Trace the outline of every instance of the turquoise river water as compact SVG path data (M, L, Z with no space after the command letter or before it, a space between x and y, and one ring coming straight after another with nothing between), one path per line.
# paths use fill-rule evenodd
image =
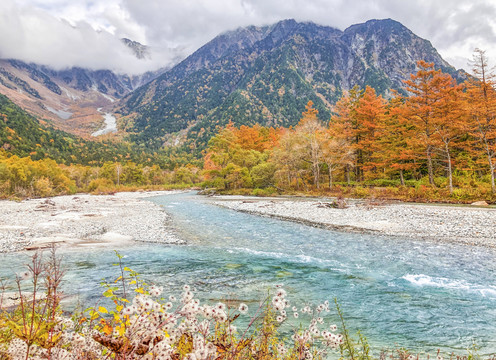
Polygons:
M188 245L139 244L117 249L124 257L125 265L141 273L145 279L165 287L167 292L177 294L185 283L194 286L200 299L214 301L225 298L236 298L251 304L258 302L266 293L267 289L276 284L283 284L293 304L312 304L337 298L341 306L350 329L359 330L367 337L372 347L405 347L418 351L423 350L433 352L440 346L446 351L462 353L475 342L483 355L496 352L496 251L489 248L451 244L430 243L426 241L362 234L335 232L294 223L240 213L213 205L210 199L189 193L153 197L149 200L162 206L173 218L173 223L179 235L188 241ZM60 250L68 269L63 286L66 292L79 295L83 303L91 301L102 292L98 284L102 278L113 279L118 276L114 251L103 249L91 250ZM8 278L27 261L26 255L4 253L0 267L0 274ZM330 321L338 322L334 311L330 312Z

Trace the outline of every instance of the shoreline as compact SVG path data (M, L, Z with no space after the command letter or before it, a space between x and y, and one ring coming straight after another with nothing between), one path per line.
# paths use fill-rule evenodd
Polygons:
M122 192L111 195L97 195L83 194L56 196L51 198L29 199L18 202L7 200L0 200L0 253L35 250L48 247L53 243L69 247L88 248L116 246L140 242L168 244L185 244L184 240L177 237L171 225L171 217L162 207L144 199L151 197L178 193L185 190L170 191ZM228 195L212 197L209 202L215 205L258 216L270 217L334 231L401 237L440 242L447 242L496 248L496 208L488 208L434 204L420 204L398 203L372 204L348 198L346 208L341 209L330 207L332 200L328 199L289 197L262 198L258 197Z
M186 242L176 237L170 225L170 215L160 206L144 199L150 197L177 193L179 191L153 191L149 192L121 192L114 195L97 195L83 194L56 196L51 198L29 199L18 202L7 200L0 200L0 253L35 250L49 247L53 244L58 244L70 247L90 248L124 245L136 242L144 242L168 244L182 244Z
M496 248L496 209L464 206L454 206L435 204L416 204L398 203L370 205L354 200L348 200L346 208L332 208L329 200L301 198L270 198L218 196L212 200L215 205L258 216L270 217L335 231L373 234L433 241L443 243L447 242Z

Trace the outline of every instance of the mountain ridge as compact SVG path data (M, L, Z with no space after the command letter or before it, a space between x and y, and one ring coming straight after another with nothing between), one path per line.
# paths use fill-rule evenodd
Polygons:
M319 111L321 120L328 121L333 105L344 92L357 85L363 88L367 85L374 87L378 93L388 96L393 89L405 93L403 80L416 70L416 61L423 60L434 63L436 67L451 74L460 81L467 75L448 64L439 54L430 42L417 36L400 23L392 19L370 20L364 23L352 25L343 31L332 27L287 19L271 25L259 27L251 26L227 32L216 37L170 70L124 97L116 109L120 114L131 139L149 146L160 146L174 137L194 148L203 148L217 125L223 126L232 119L237 125L258 123L269 126L289 126L297 123L306 102L312 100Z
M107 69L94 70L78 67L56 70L44 65L13 59L0 59L0 93L5 95L31 114L47 121L59 129L88 138L96 130L102 120L102 114L99 109L110 110L113 102L168 70L163 68L153 72L148 72L138 75L119 74ZM138 59L147 60L150 56L149 47L128 39L121 40Z

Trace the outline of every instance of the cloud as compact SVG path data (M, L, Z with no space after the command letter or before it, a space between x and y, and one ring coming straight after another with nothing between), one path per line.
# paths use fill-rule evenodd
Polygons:
M234 29L241 26L271 24L283 19L292 18L301 21L311 21L343 30L351 25L373 19L392 18L402 23L418 35L430 41L447 60L457 67L465 67L475 47L486 48L491 59L496 59L496 30L492 20L496 17L496 4L491 0L475 0L469 3L464 0L425 0L409 1L387 0L356 0L352 1L338 0L219 0L212 1L186 0L178 2L155 0L123 0L123 5L134 22L143 26L148 40L152 43L164 46L183 48L185 54L189 54L223 31Z
M124 26L120 19L109 16L107 22L102 24L100 28L95 29L87 20L68 20L57 18L46 10L30 6L19 6L9 0L1 0L0 5L0 33L4 34L0 41L0 58L13 58L25 61L48 65L56 69L62 69L77 66L96 70L101 69L109 69L122 73L141 73L145 71L156 69L173 60L162 56L148 61L137 59L129 48L120 41L120 37L129 36L129 32L123 30ZM134 26L129 26L130 32L139 33ZM110 28L114 27L115 33L112 33L104 27Z
M61 68L75 65L93 68L108 68L119 71L135 73L164 66L190 54L220 33L249 25L265 25L289 18L331 26L344 30L348 26L374 18L392 18L402 23L418 35L431 41L443 57L457 67L465 67L475 47L486 49L490 60L496 63L496 29L492 21L496 16L496 4L491 0L440 0L436 1L426 0L409 1L385 0L185 0L178 1L148 0L108 0L95 2L90 0L1 0L0 5L0 32L9 35L0 37L0 56L38 62ZM151 46L153 51L152 60L145 62L136 60L128 50L118 40L123 36Z

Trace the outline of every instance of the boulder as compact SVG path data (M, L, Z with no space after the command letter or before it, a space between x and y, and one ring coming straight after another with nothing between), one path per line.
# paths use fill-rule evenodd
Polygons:
M489 204L485 201L477 201L472 203L471 204L471 205L476 206L488 206Z

